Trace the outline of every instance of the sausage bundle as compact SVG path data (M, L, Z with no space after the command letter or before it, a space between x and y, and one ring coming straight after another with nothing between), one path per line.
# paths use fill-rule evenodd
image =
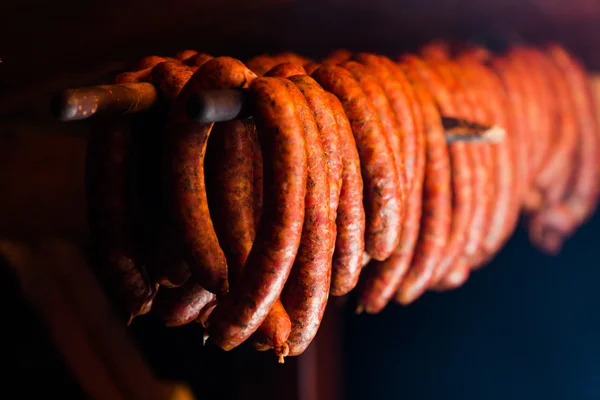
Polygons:
M159 90L159 102L148 112L99 124L92 134L87 156L89 221L98 263L127 320L150 311L170 327L197 321L205 327L205 337L227 351L248 340L258 350L273 349L282 363L285 356L302 354L317 334L329 295L342 296L356 288L358 311L378 313L393 299L407 305L427 290L450 290L464 283L472 271L488 262L512 234L522 213L534 245L551 254L593 213L599 196L600 140L589 83L581 63L555 43L542 48L516 47L497 55L477 46L437 41L424 46L418 54L405 54L395 60L374 54L338 50L320 63L292 53L256 56L245 63L229 57L214 57L187 49L172 58L151 56L140 61L134 70L117 76L117 83L151 82ZM193 121L187 115L186 104L196 91L221 89L245 89L252 119L212 123ZM445 143L444 117L456 117L506 129L507 134L500 143Z

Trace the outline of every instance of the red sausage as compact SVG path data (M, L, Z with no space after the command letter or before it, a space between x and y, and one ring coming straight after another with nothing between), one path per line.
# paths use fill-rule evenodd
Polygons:
M515 156L512 150L512 143L514 134L508 112L508 102L503 88L497 76L488 68L482 65L472 52L459 56L458 61L463 68L465 77L473 89L476 103L485 105L489 118L488 123L504 127L507 133L502 143L489 145L491 149L493 162L492 166L495 182L493 204L482 245L482 254L469 264L473 265L479 265L483 259L488 258L500 248L508 232L512 233L517 221L520 206L514 183L516 178Z
M583 67L562 48L554 44L549 46L548 53L553 61L561 71L567 80L575 110L575 115L578 122L578 143L576 149L574 161L575 165L568 192L561 203L544 212L542 247L551 252L557 252L566 237L572 234L577 227L589 218L597 203L599 190L598 180L600 175L598 161L599 147L598 126L589 82Z
M365 244L364 240L365 228L365 213L363 205L363 185L360 162L356 144L350 123L339 100L331 92L327 94L332 111L336 119L340 142L340 152L342 164L342 181L336 219L337 236L335 242L335 247L332 266L331 291L331 296L341 296L346 294L356 286L362 266L362 260Z
M184 325L196 320L205 306L215 299L215 295L209 292L193 281L189 281L181 287L172 289L161 289L154 299L152 311L162 320L165 325L171 327Z
M475 165L474 151L464 143L454 143L449 146L452 189L452 211L450 236L442 258L431 278L431 283L435 284L458 261L464 250L467 241L467 237L472 220L475 203L475 177L474 173ZM443 115L460 118L470 118L464 91L454 77L448 61L431 61L419 64L419 72L428 89L435 99Z
M204 161L206 146L213 124L204 124L188 120L185 114L185 106L190 94L199 89L242 88L254 79L255 75L237 60L226 57L219 57L207 62L188 82L177 99L168 129L167 140L165 146L166 173L165 180L166 192L171 196L170 203L177 230L183 242L184 256L195 278L201 286L218 295L226 293L228 289L226 259L220 246L211 220L207 202L204 178Z
M381 82L392 107L398 124L401 128L401 150L405 158L405 170L407 177L407 195L405 215L403 223L400 243L392 255L384 261L373 261L365 270L362 276L358 304L358 310L364 309L370 313L376 313L382 310L389 301L409 268L418 237L421 216L422 194L425 162L424 131L422 115L413 90L403 72L391 60L370 54L360 53L353 57L367 67Z
M399 242L401 222L401 200L399 196L399 185L394 165L393 155L385 136L383 129L372 104L350 72L340 67L332 65L324 65L313 73L313 77L326 90L331 92L338 97L351 124L360 157L363 180L365 187L364 194L366 217L366 225L365 242L367 252L375 259L382 260L389 257Z
M404 280L399 284L396 300L403 304L408 304L418 297L428 285L434 271L441 259L449 238L451 219L451 185L449 156L440 115L433 98L429 92L420 72L422 60L412 54L402 58L400 66L410 80L423 116L425 131L426 161L423 191L423 211L421 221L421 229L415 250L412 264Z
M288 341L290 355L299 355L307 348L316 334L323 316L329 293L330 283L333 233L331 229L330 200L329 186L325 153L317 125L312 112L299 89L289 80L284 81L304 129L308 172L306 185L305 212L301 242L290 276L283 289L281 300L290 317L292 328Z
M279 297L286 281L299 248L304 218L307 171L307 162L303 128L295 106L284 82L277 78L257 78L251 84L249 93L255 111L253 115L263 152L264 192L272 194L264 197L264 206L259 229L253 246L237 284L220 302L211 314L208 323L208 332L215 343L225 350L229 350L239 345L258 329Z
M401 203L400 211L402 220L404 217L404 208L406 196L406 173L403 154L401 150L402 143L401 142L402 137L392 109L381 84L374 75L370 74L366 68L360 64L354 61L348 61L339 65L351 72L362 87L365 93L371 102L381 122L384 133L393 155L393 160L396 172L398 183L399 191L398 195Z

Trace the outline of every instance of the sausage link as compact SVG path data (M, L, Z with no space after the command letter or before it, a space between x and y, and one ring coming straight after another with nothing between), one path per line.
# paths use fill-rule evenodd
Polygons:
M426 84L422 78L420 70L423 63L417 56L409 55L400 59L400 66L410 80L423 116L425 131L425 142L426 154L425 175L423 187L423 202L421 222L421 229L414 254L412 264L404 279L400 284L395 297L397 301L403 304L408 304L418 297L427 286L434 271L443 256L443 252L448 242L451 223L451 204L452 198L449 156L440 115L433 98L427 89Z
M277 300L263 323L251 338L253 342L254 347L263 351L273 347L278 356L280 364L284 362L284 357L288 355L290 351L288 339L292 333L297 334L291 328L299 329L291 323L290 317L281 301ZM295 75L305 75L305 71L302 66L289 62L283 61L283 57L279 57L281 63L275 66L265 73L265 76L270 77L288 78ZM301 247L304 239L302 239L300 248L296 260L296 262L301 252L307 251ZM292 316L301 319L297 311ZM308 172L310 175L310 160L308 160ZM294 273L294 267L292 267L292 280ZM308 201L308 192L307 197L306 201ZM303 119L301 113L301 121Z
M552 111L548 109L548 85L543 82L539 69L536 63L536 58L530 57L526 48L520 47L514 47L509 50L507 56L521 77L521 82L528 106L525 109L527 117L526 120L528 124L528 133L531 139L530 156L529 161L532 171L532 173L530 185L535 186L536 177L542 167L542 163L547 154L550 143L549 136L549 132L552 127L550 115Z
M192 76L178 97L172 113L165 146L166 172L165 185L170 196L170 203L177 230L183 242L184 256L197 282L206 289L219 295L226 293L228 288L226 259L217 239L208 208L204 178L204 161L206 146L213 124L204 124L189 120L185 114L185 106L190 94L197 90L232 88L243 88L256 76L237 60L226 57L218 57L208 62Z
M327 300L331 273L331 260L333 245L332 239L334 234L331 230L331 215L329 207L325 208L322 203L325 192L329 201L329 186L323 146L313 113L309 107L306 99L298 89L286 81L294 103L298 109L300 119L304 127L308 166L305 220L303 226L301 244L289 279L283 290L282 299L291 320L291 329L284 352L294 355L301 354L310 343L317 331L321 321ZM303 67L292 63L284 62L270 69L265 75L284 78L293 77L312 79L306 76ZM325 246L329 243L330 250L327 254ZM322 218L325 210L327 219Z
M152 81L158 88L162 95L172 102L179 94L194 72L189 67L178 62L167 61L159 64L152 69Z
M454 143L449 146L452 189L452 212L450 237L439 265L436 268L431 278L431 283L435 284L458 261L464 250L473 216L475 204L475 191L478 183L481 187L484 182L476 182L476 177L474 173L475 166L475 152L464 143ZM446 116L461 118L470 117L464 91L453 75L449 61L429 61L420 63L419 72L427 87L435 99L441 112Z
M279 358L279 363L283 363L285 358L289 353L289 346L287 342L289 336L292 328L290 318L281 301L276 301L273 306L268 315L256 332L251 337L252 343L255 349L261 351L265 351L270 349L274 349L276 354Z
M202 53L198 53L193 56L185 60L184 59L184 64L190 66L191 68L196 70L203 66L204 64L214 58L214 57L208 54Z
M329 203L330 198L324 149L313 114L301 92L291 81L285 79L285 84L298 111L298 115L303 126L306 146L308 175L306 184L305 213L300 246L288 280L285 285L281 297L282 302L290 317L292 328L288 341L290 355L299 355L307 348L316 334L323 316L329 293L331 272L332 242L331 220Z
M565 77L555 64L549 59L547 55L543 53L539 55L545 62L542 69L548 78L548 84L553 91L553 97L557 103L557 137L553 140L554 144L548 158L544 163L544 167L536 178L536 183L543 192L545 203L544 208L538 212L528 217L529 238L536 247L551 253L558 250L557 241L552 233L546 234L545 218L553 213L553 209L561 207L561 203L567 194L577 163L574 159L578 144L579 133L574 100L570 92L569 85Z
M326 90L331 92L338 97L351 124L354 137L358 148L364 185L364 194L366 218L366 224L365 243L367 252L375 259L382 260L389 257L399 242L401 222L401 200L399 196L399 186L394 164L392 153L375 110L359 84L348 70L333 65L324 65L313 73L313 78Z
M197 55L198 51L190 49L186 49L178 52L175 54L175 58L183 62Z
M468 279L470 274L470 269L465 263L461 263L459 267L453 267L451 271L440 281L436 285L431 288L434 290L440 292L452 290L457 288L463 286Z
M346 61L350 60L352 56L352 52L349 51L344 49L338 49L331 52L324 60L323 58L322 64L328 64L337 65Z
M340 151L342 167L342 181L339 201L337 209L336 223L337 233L332 264L331 296L341 296L346 294L356 286L362 266L362 260L365 244L364 240L365 228L365 213L363 203L363 182L361 174L361 169L358 151L350 123L339 100L333 94L326 92L332 111L336 119L340 143Z
M282 53L276 54L272 57L280 63L289 62L301 66L303 66L312 62L312 60L303 56L290 52L286 52Z
M152 68L160 63L167 61L169 59L168 57L152 56L148 56L143 58L137 63L133 69L135 71L140 71Z
M492 165L495 183L491 211L482 245L482 252L475 256L470 263L473 266L478 266L485 259L496 253L504 241L505 237L513 231L517 221L520 209L518 195L514 190L517 170L515 164L515 156L512 150L512 143L515 139L511 121L508 114L508 101L501 83L496 75L488 68L482 65L472 50L470 51L459 56L457 61L463 68L465 78L473 89L475 103L486 105L487 112L489 117L487 123L497 125L505 128L507 134L502 143L489 145L491 150Z
M555 127L554 134L551 138L552 144L550 150L542 163L542 167L535 178L536 186L543 192L545 204L554 204L561 200L565 195L572 173L570 167L575 165L573 158L577 144L577 121L575 117L574 105L569 90L569 86L563 74L547 55L537 49L528 49L532 59L538 63L538 72L549 92L548 96L554 103L555 118L549 118L550 123Z
M402 145L401 141L402 133L399 132L399 128L389 102L381 84L374 75L370 74L366 68L357 62L353 61L348 61L339 65L351 72L355 78L361 85L365 94L372 104L380 120L386 138L393 156L393 161L398 182L398 196L401 202L400 211L400 217L402 221L404 217L404 207L406 199L406 174L403 155L401 147ZM399 227L399 230L401 234L401 227Z
M189 281L181 287L172 289L161 289L154 299L152 311L167 326L171 327L185 325L197 319L202 309L215 299L215 295L206 290L193 281Z
M303 66L306 71L307 75L311 75L312 77L313 72L317 70L321 65L321 64L313 62L311 62Z
M473 176L473 211L471 223L468 229L464 250L462 256L462 264L469 264L485 255L484 244L487 228L490 224L495 204L496 178L493 168L495 163L490 145L485 143L475 143L468 149L471 153L474 167ZM490 115L483 105L486 101L480 102L476 97L476 89L468 82L466 70L454 61L449 64L449 69L464 95L464 118L483 124L490 124ZM463 269L468 268L464 265Z
M227 259L230 285L234 285L240 275L255 240L257 221L255 215L254 190L254 155L258 146L254 123L250 121L232 121L215 124L215 134L211 136L206 157L208 198L216 232ZM266 319L250 339L253 346L262 349L275 348L278 354L282 354L290 329L291 322L280 301L277 301ZM215 176L210 179L211 172Z
M235 287L223 297L208 320L208 332L215 343L225 350L230 350L246 340L263 322L279 297L286 281L299 248L304 218L307 171L307 162L303 128L290 94L284 82L276 78L257 78L252 82L249 92L254 109L253 114L263 154L264 192L271 194L264 197L264 206L259 229L244 269Z
M599 145L598 128L590 86L584 68L562 48L552 43L547 51L553 61L561 71L568 83L572 101L574 105L575 116L578 123L578 143L576 149L574 161L575 164L568 192L562 202L544 212L544 223L542 248L549 252L555 252L559 250L565 237L572 234L576 228L588 218L593 211L598 199L599 187L598 183L599 175L599 168L597 160L600 146Z
M390 60L370 54L361 53L354 56L355 60L366 66L381 82L392 107L398 124L401 128L401 149L405 158L405 168L407 179L407 196L400 243L389 258L383 261L374 261L366 268L361 280L358 303L358 312L363 309L370 313L376 313L382 310L392 297L396 289L410 266L418 237L421 214L423 181L424 175L425 157L424 136L422 116L413 91L404 73Z
M253 155L253 177L254 175L253 186L254 190L253 191L253 207L255 226L259 226L262 212L263 202L263 170L262 151L258 143L258 139L255 135L255 143Z
M528 133L527 114L525 111L526 107L526 103L520 75L515 72L513 67L507 58L503 57L494 57L491 61L491 65L500 78L509 99L510 108L514 123L513 127L516 139L513 143L518 155L517 161L519 175L518 184L516 187L523 206L529 209L534 209L540 201L539 194L534 190L530 184L532 179L532 170L529 164L529 159L530 149L533 145L530 137Z
M280 63L273 57L269 55L265 54L261 54L250 59L245 63L248 68L254 72L257 76L262 76L271 69Z
M243 121L232 121L215 124L214 133L208 146L208 150L212 153L206 157L205 164L211 159L210 168L215 183L210 185L209 202L211 206L211 215L219 242L227 260L229 282L232 286L240 274L253 243L255 236L255 225L253 204L254 186L253 156L255 145L255 127L253 122L249 120ZM210 179L207 175L206 180Z
M327 178L329 185L329 204L330 214L329 214L331 238L331 246L329 259L332 259L335 247L335 239L337 234L336 223L337 210L339 201L342 182L342 163L340 151L340 141L337 122L326 93L311 77L304 75L297 75L289 78L301 92L306 100L315 120L323 147L326 164Z
M287 78L296 75L306 75L306 72L302 66L300 65L289 62L283 62L278 64L265 73L265 76L272 77L278 77Z

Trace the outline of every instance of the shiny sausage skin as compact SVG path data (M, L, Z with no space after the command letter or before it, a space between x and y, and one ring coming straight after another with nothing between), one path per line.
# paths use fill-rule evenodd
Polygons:
M167 326L171 327L185 325L197 319L200 313L205 306L216 298L214 294L209 292L193 281L189 281L181 287L172 289L161 289L154 299L152 311Z
M369 313L376 313L382 310L392 297L396 289L410 266L418 236L421 216L422 195L425 161L424 132L422 116L413 90L403 72L389 59L366 53L359 53L353 58L368 68L381 82L392 107L398 124L401 128L401 145L405 160L405 168L407 180L407 196L400 243L391 256L383 261L373 261L364 271L361 278L357 311L363 309Z
M148 56L143 58L135 65L135 66L133 70L135 71L139 71L148 69L152 68L160 63L167 61L169 59L168 57L152 56Z
M170 194L170 205L178 233L182 239L185 257L194 277L201 286L219 296L228 291L226 258L220 246L211 220L207 202L204 178L204 161L206 146L213 124L204 124L189 120L185 114L185 106L190 94L197 90L236 88L243 88L256 76L239 61L228 57L219 57L209 61L191 77L178 97L171 116L170 125L167 129L165 148L165 158L166 162L165 181L166 193Z
M537 209L541 204L541 198L534 185L537 166L534 162L535 158L537 143L539 136L536 127L536 121L539 117L539 112L535 90L529 77L530 72L527 66L522 64L521 59L510 52L505 56L512 73L518 81L522 102L523 134L527 139L526 143L519 144L522 146L527 145L527 165L528 171L526 183L526 191L523 206L525 212Z
M152 69L152 80L159 90L162 95L172 102L179 94L194 72L189 67L178 62L167 61L159 64Z
M472 220L475 204L475 188L477 183L482 187L484 182L475 182L474 168L476 168L474 156L475 152L464 143L454 143L448 146L450 157L452 192L452 209L450 237L439 265L436 268L431 278L431 283L435 284L458 261L464 250ZM419 72L428 89L435 99L441 112L446 116L461 118L470 118L464 91L453 75L449 61L429 61L419 64Z
M201 67L207 62L214 58L214 57L208 54L202 53L198 53L193 56L183 61L185 65L192 67L192 69L196 70Z
M309 80L318 86L305 72L301 66L286 61L270 69L265 75L291 79L284 81L296 107L304 130L307 149L307 183L305 220L303 226L301 243L289 279L284 287L281 299L284 305L278 308L287 310L292 325L286 345L287 349L278 348L281 361L284 353L294 355L301 354L311 342L319 327L327 301L330 282L334 231L332 231L332 222L330 208L326 203L330 198L327 166L322 142L313 112L302 93L293 82L293 75L301 81ZM269 322L270 313L265 322ZM272 319L275 323L275 315Z
M401 150L401 134L389 102L381 84L376 77L369 73L367 69L356 61L348 61L339 65L351 72L355 78L361 85L365 94L372 104L381 122L382 127L389 146L392 152L396 175L398 182L398 195L401 205L400 209L401 221L404 217L404 208L406 197L406 174L403 154Z
M271 194L265 197L262 217L253 246L236 286L222 299L208 319L208 332L213 341L224 350L229 350L239 345L258 329L279 297L290 272L299 247L304 219L307 171L306 149L302 124L285 83L277 78L257 78L252 82L249 92L254 109L253 115L263 152L264 192Z
M342 182L342 161L340 151L340 141L337 122L326 93L314 79L305 75L298 75L289 78L301 92L306 100L315 120L323 147L326 164L327 178L329 185L329 204L330 214L329 214L331 237L331 246L329 260L333 257L337 232L336 223L337 210L339 201Z
M482 245L482 253L478 254L469 264L476 266L496 252L504 242L505 238L514 231L519 214L520 205L518 194L515 190L515 183L517 170L515 164L516 157L512 150L514 138L514 134L509 114L509 106L505 91L498 77L487 67L483 65L473 52L469 51L459 56L457 62L462 66L464 73L463 75L473 89L476 103L485 105L489 119L488 123L504 127L507 134L501 143L489 145L491 149L493 164L492 164L495 183L491 212Z
M313 73L313 78L325 89L338 97L351 124L354 137L358 148L364 185L364 198L366 217L366 224L365 243L367 252L374 258L380 260L386 259L394 250L400 240L401 216L401 200L399 196L399 185L395 170L393 155L380 122L372 104L366 96L360 85L354 78L350 72L338 66L330 65L324 65Z
M300 65L289 62L283 62L278 64L265 73L265 76L272 77L278 77L287 78L296 75L306 75L306 72L302 66Z
M292 325L289 315L280 300L277 300L273 306L267 317L250 339L254 347L260 351L264 351L273 348L279 357L279 362L283 363L290 350L287 341L292 331ZM275 66L265 73L265 76L285 78L295 75L304 75L305 71L301 66L285 61ZM262 175L259 178L262 185ZM262 192L260 199L262 203ZM262 165L261 165L261 173L262 174Z
M431 288L434 290L440 292L452 290L460 287L464 285L468 279L470 274L470 269L467 264L461 263L460 266L454 267L449 272L446 276L434 286Z
M206 162L214 176L213 180L206 179L210 182L208 199L217 234L227 259L230 285L234 286L245 264L255 239L257 220L254 214L254 155L258 146L255 127L252 121L232 121L215 124L216 136L211 137ZM290 331L290 319L278 300L266 319L250 339L253 345L262 349L275 347L277 353L284 353L278 349L284 346Z
M254 204L255 226L259 225L261 213L262 213L263 195L263 178L262 151L260 146L255 146L255 151L253 156L254 172ZM259 76L262 76L278 64L269 55L263 55L261 56L254 57L250 63L249 68Z
M332 51L324 60L323 58L322 64L329 64L336 65L344 62L350 60L352 56L352 52L349 51L344 49L339 49Z
M245 62L246 66L251 70L258 76L262 76L271 69L280 63L273 57L269 55L265 54L261 54L250 59Z
M426 156L425 175L423 189L423 209L421 221L421 228L411 267L398 288L395 299L402 304L407 304L415 300L426 288L436 267L441 260L449 238L451 219L451 189L450 166L448 150L445 140L445 134L435 102L428 90L425 82L421 77L420 71L423 61L413 55L408 55L400 58L400 66L410 80L423 116L426 144Z
M272 57L280 63L289 62L301 66L303 66L312 62L312 60L303 56L290 52L286 52L282 53L278 53Z
M262 212L263 198L263 174L262 151L258 143L258 138L255 138L256 144L254 147L253 158L252 157L253 165L253 174L254 178L253 183L253 207L255 226L259 226L261 216Z
M584 68L562 48L552 43L547 51L553 61L561 71L567 80L578 123L578 143L576 149L574 161L575 165L568 192L562 202L544 213L543 241L541 247L547 251L553 253L559 250L565 238L573 233L578 226L589 218L597 203L599 190L599 168L597 160L599 152L599 137L598 128L591 89Z
M469 149L472 156L474 168L473 173L473 211L471 223L468 229L463 253L461 259L462 263L466 265L471 263L485 254L484 243L487 228L491 222L491 218L495 204L496 176L493 169L494 165L493 154L489 144L483 143L474 143ZM450 63L449 68L463 95L461 99L464 105L464 117L470 120L484 124L490 124L489 112L484 108L485 100L482 104L476 97L476 89L470 86L466 77L467 71L454 61Z
M561 203L566 196L574 175L574 169L578 167L574 156L578 145L579 129L576 114L575 104L566 78L555 63L550 60L548 55L540 52L539 56L542 63L542 72L547 78L547 83L552 91L557 106L556 133L551 149L542 169L536 178L536 184L544 193L544 207L533 215L529 215L528 222L529 237L533 244L544 251L552 253L558 250L556 243L561 243L546 234L545 218L553 213L553 209L561 207Z
M307 75L312 75L314 71L316 71L321 65L321 64L313 62L307 63L309 64L304 65Z
M248 120L217 123L213 129L216 136L211 138L208 149L214 153L207 156L206 160L211 159L211 172L215 177L206 177L207 181L215 179L210 185L211 191L209 198L211 215L219 242L227 260L229 282L232 286L240 274L253 243L255 236L255 224L253 203L254 189L254 172L253 157L255 149L258 145L255 141L256 134L253 121Z
M86 155L86 193L90 234L99 265L101 275L107 278L108 282L118 283L109 288L114 294L120 308L129 320L147 309L147 303L151 301L156 291L150 282L144 266L139 262L139 255L136 254L132 229L133 225L130 200L131 194L129 190L132 176L131 154L132 139L130 119L122 117L106 121L98 121L91 132Z
M511 113L514 122L513 127L515 135L515 140L513 143L518 156L517 160L518 178L516 188L519 197L523 206L530 209L535 208L539 201L539 195L530 185L531 181L532 171L529 164L529 150L532 145L528 132L527 116L525 110L526 105L520 75L514 71L513 67L507 58L503 57L494 57L491 61L491 66L499 77L503 85L508 96Z
M289 277L281 295L281 300L290 317L292 328L288 341L290 355L298 355L304 352L316 334L322 319L329 294L333 240L334 236L331 227L329 182L328 181L325 153L313 113L301 92L290 80L284 80L304 129L306 147L308 175L306 184L305 213L300 246Z
M564 76L548 55L536 49L528 49L531 59L536 61L538 73L549 91L548 97L553 101L555 118L549 118L550 123L554 125L554 133L551 138L551 144L550 149L542 163L542 167L535 178L536 185L543 193L545 204L555 204L564 197L572 174L570 167L575 165L573 159L577 143L577 122L575 115L574 103L571 99L569 85Z
M350 123L339 100L332 93L326 93L333 113L335 116L339 135L342 166L342 181L336 219L337 236L335 242L335 247L332 265L331 296L341 296L346 294L356 286L362 266L362 261L365 245L364 239L365 229L365 213L363 205L363 185L359 155Z
M188 49L177 52L174 57L179 60L184 62L189 59L197 55L198 53L196 50Z
M267 317L255 333L251 337L254 348L260 351L265 351L270 349L274 349L276 354L279 358L279 363L284 363L284 359L289 353L289 346L287 342L289 336L292 328L290 318L281 301L274 302L274 304Z
M528 135L531 140L529 165L530 164L531 171L530 182L531 190L535 190L536 177L542 167L542 162L547 155L550 143L549 136L551 125L550 113L547 109L547 93L548 85L540 81L541 77L535 58L531 59L526 49L522 47L512 47L507 54L507 55L516 72L520 75L521 86L524 92L526 103L526 121L528 124ZM538 203L534 204L525 211L538 209L541 205L541 198Z

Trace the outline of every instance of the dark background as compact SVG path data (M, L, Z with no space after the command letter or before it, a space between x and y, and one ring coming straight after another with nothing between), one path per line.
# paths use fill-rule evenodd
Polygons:
M233 55L243 58L267 51L291 50L318 57L337 47L396 54L436 37L454 35L469 38L540 42L559 39L592 69L600 69L600 1L567 0L412 0L406 1L374 0L280 1L106 0L102 2L0 1L0 148L0 236L25 238L50 233L79 239L86 235L83 189L83 156L89 123L59 124L48 113L49 95L57 89L103 82L140 56L171 53L189 47L219 55ZM524 232L520 229L491 265L474 274L461 289L441 294L428 294L407 308L392 304L377 316L354 316L351 299L343 308L330 308L343 319L318 335L335 334L334 340L342 347L343 399L356 399L600 399L600 318L596 311L600 296L597 291L600 220L599 215L577 232L558 257L546 257L531 247ZM260 393L293 399L297 388L285 387L298 360L290 360L284 368L272 369L272 358L243 349L228 353L200 346L201 329L196 326L168 330L149 317L133 324L132 332L149 363L163 377L188 381L199 398L261 398ZM50 392L76 393L78 385L66 377L58 356L26 303L18 300L18 284L3 274L2 313L9 344L1 354L11 367L2 380L28 394L40 389ZM324 381L335 374L324 367L320 373Z
M600 214L590 221L566 245L562 253L555 257L544 256L531 247L524 231L519 230L505 248L489 266L474 274L461 289L441 294L428 294L407 308L392 304L377 316L353 316L350 309L346 310L344 327L345 391L347 399L555 399L583 400L600 398L600 318L598 314L600 271L597 258L600 229Z

